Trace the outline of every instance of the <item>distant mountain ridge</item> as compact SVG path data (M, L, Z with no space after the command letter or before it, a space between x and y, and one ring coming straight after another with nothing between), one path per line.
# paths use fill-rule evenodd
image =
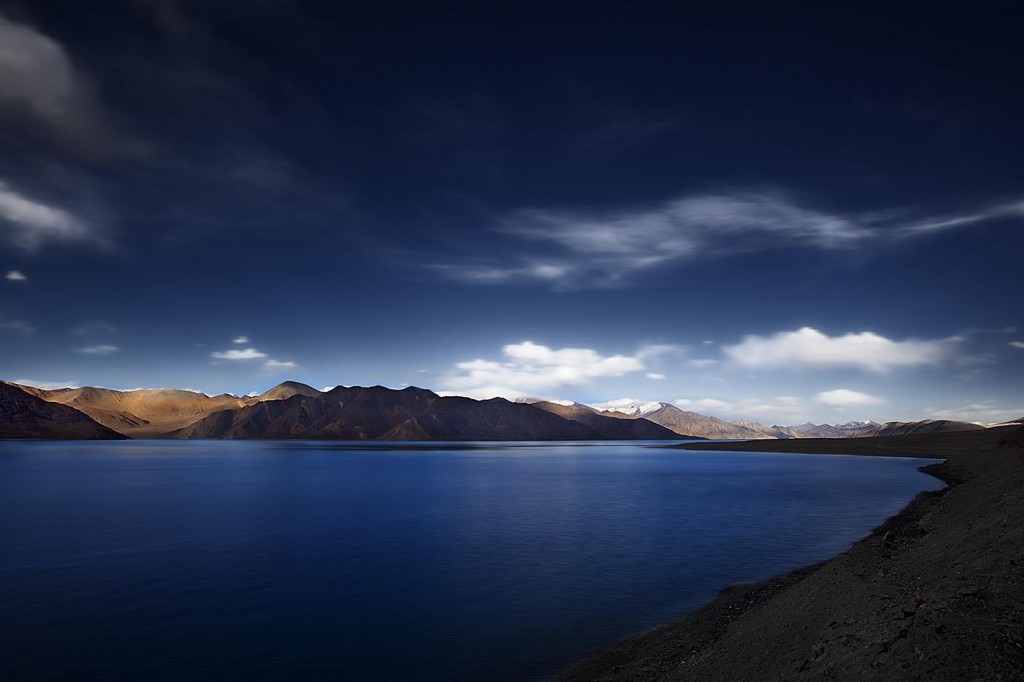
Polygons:
M123 435L98 423L87 415L71 407L46 401L23 389L18 385L0 381L0 439L40 439L115 440L125 439Z
M682 409L670 403L638 401L608 409L577 403L534 399L477 401L466 398L442 397L423 388L397 390L380 387L340 387L324 392L299 382L285 381L259 394L241 397L228 393L213 395L178 389L140 389L124 391L95 387L44 389L7 383L31 398L72 408L94 423L124 436L143 438L335 438L409 440L579 439L666 440L678 438L740 439L839 438L984 429L973 423L945 420L877 423L861 421L833 424L766 425L748 420L729 421ZM0 428L11 419L0 410ZM37 409L42 424L47 418Z
M499 398L482 401L459 397L442 397L428 390L413 387L397 390L375 387L339 387L316 396L294 395L284 400L271 400L211 414L186 427L167 434L171 438L217 438L383 440L602 440L612 438L640 438L679 439L673 432L638 426L616 432L612 418L571 414L572 419L531 404L509 402Z

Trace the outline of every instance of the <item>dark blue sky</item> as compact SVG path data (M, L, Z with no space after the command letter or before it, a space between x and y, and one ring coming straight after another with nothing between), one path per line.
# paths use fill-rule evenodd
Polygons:
M480 397L530 395L596 402L625 398L670 401L718 416L779 422L941 416L987 421L1024 416L1024 283L1020 271L1024 240L1024 13L1012 5L827 3L784 7L714 3L416 4L141 0L0 2L0 271L0 376L43 383L189 387L212 392L261 390L287 377L315 384L413 384Z

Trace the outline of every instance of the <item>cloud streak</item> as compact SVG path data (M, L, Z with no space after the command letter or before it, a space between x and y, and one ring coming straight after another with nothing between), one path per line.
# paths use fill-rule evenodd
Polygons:
M28 280L27 276L17 270L9 270L4 277L5 280L10 281L23 282Z
M103 243L103 241L87 223L60 207L27 197L13 189L5 182L0 179L0 232L10 244L25 251L33 252L50 242L60 243L91 242Z
M827 252L846 252L866 246L904 240L1006 218L1024 218L1024 202L1003 204L953 216L933 216L910 222L898 218L901 212L878 212L863 214L843 214L804 207L778 192L751 192L684 196L652 207L602 210L522 209L502 217L490 227L491 232L512 242L507 254L499 260L482 255L431 263L426 266L444 276L473 284L545 284L557 289L605 288L625 285L640 273L697 258L707 258L780 249L803 249Z
M90 355L100 355L102 356L111 355L119 351L121 349L116 346L108 344L99 344L78 349L76 352L81 354Z

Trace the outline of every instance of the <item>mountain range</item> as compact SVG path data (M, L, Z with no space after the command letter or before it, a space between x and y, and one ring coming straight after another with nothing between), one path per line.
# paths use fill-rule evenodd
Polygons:
M839 424L764 425L753 421L729 422L663 402L637 403L614 410L602 410L590 405L538 400L476 400L460 397L443 397L428 390L413 387L397 390L380 387L339 387L323 392L300 382L286 381L260 394L241 397L228 393L213 395L178 389L141 389L122 391L97 387L46 389L0 382L0 438L174 438L404 440L622 440L839 438L975 430L984 426L947 420L877 423L868 421Z

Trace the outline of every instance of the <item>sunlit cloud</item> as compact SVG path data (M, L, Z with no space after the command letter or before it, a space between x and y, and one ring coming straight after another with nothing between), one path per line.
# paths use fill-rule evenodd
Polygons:
M667 378L665 374L658 373L654 372L645 373L645 378L653 380L666 380Z
M442 378L440 384L444 394L482 398L503 397L511 399L523 397L543 397L550 392L562 388L586 385L599 378L618 377L646 369L638 356L614 355L606 356L587 348L569 348L555 349L528 341L508 345L502 348L502 360L478 359L456 363L454 372Z
M10 270L5 274L4 279L8 281L24 282L28 280L27 276L17 270Z
M768 336L748 335L738 344L724 347L723 352L729 360L742 367L758 369L801 368L852 368L881 373L895 368L937 364L949 358L959 340L955 337L939 340L917 340L895 341L872 332L849 333L839 336L829 336L811 327L804 327L795 331L787 331Z
M246 344L250 342L249 337L245 336L238 336L231 340L233 344Z
M222 351L216 351L211 353L211 357L216 359L232 361L244 361L262 359L267 358L267 354L259 351L253 348L248 348L244 349L233 349Z
M823 405L836 408L857 407L869 406L882 404L886 402L885 398L864 393L848 389L841 388L818 393L815 397L816 401Z

